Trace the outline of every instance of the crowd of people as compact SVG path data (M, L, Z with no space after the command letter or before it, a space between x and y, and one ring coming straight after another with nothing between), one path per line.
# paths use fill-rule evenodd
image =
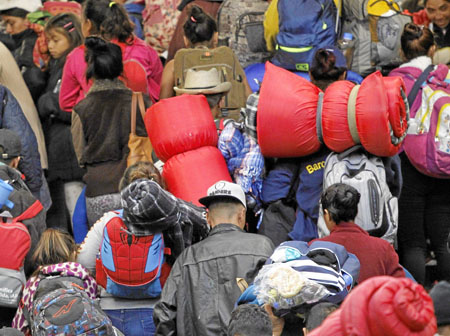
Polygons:
M404 109L412 114L405 142L394 156L378 158L360 146L350 148L352 155L376 158L383 175L361 187L350 180L368 168L369 164L350 171L340 182L325 186L327 163L333 154L321 138L319 151L303 157L271 157L262 155L258 133L260 88L264 83L264 68L242 62L242 38L237 30L230 45L220 41L223 13L231 1L249 6L250 18L265 14L252 10L248 1L228 0L141 1L137 0L88 0L80 1L0 0L0 183L1 223L0 234L6 236L18 229L28 232L29 245L19 247L15 239L1 240L0 287L0 335L220 335L239 336L284 335L450 335L450 113L446 109L450 104L450 1L444 0L404 1L406 22L396 45L402 63L374 66L386 77L401 77ZM320 104L330 104L322 95L336 83L345 80L359 85L368 74L352 72L352 52L334 31L334 45L300 48L281 46L277 34L288 34L284 0L257 0L267 9L262 28L263 49L259 51L250 46L247 56L277 54L292 65L286 68L320 92ZM388 237L366 229L358 214L367 211L378 221L379 213L390 220L393 232ZM413 146L423 146L428 160L443 162L438 174L425 169ZM430 149L426 142L407 140L434 130L438 149ZM334 20L345 20L337 1L321 0L323 11L334 8ZM288 35L297 40L307 25L301 24ZM309 62L297 62L294 58L313 49ZM333 28L318 19L323 30L349 26L338 22ZM18 268L12 264L20 250L25 252ZM378 204L380 193L389 193L387 204ZM280 105L280 117L296 107ZM439 99L446 99L438 113L433 117ZM260 41L246 37L249 46ZM369 193L373 204L364 205ZM130 162L132 154L142 159ZM389 10L396 11L400 8L396 3Z

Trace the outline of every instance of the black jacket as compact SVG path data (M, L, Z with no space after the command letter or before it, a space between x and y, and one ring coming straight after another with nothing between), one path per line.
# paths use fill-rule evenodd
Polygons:
M155 305L153 317L157 330L155 335L204 336L211 336L226 335L231 312L241 292L236 282L236 278L244 278L248 284L252 282L259 269L273 252L274 247L271 241L265 236L247 233L234 224L219 224L213 228L206 239L187 248L177 259L166 282L162 292L160 301Z
M438 48L442 48L449 47L450 45L450 25L446 27L446 30L445 35L443 29L433 24L432 29L435 39Z
M9 46L13 48L9 50L13 53L15 59L22 74L24 80L33 98L34 102L36 102L44 89L46 84L45 80L46 76L33 62L33 51L37 38L36 33L31 29L27 29L19 34L10 35L15 43Z
M59 106L59 90L63 69L63 65L56 60L51 60L49 66L47 86L45 92L38 100L38 110L44 133L48 156L48 173L47 180L50 182L57 179L61 179L67 181L81 180L86 170L79 167L72 140L71 129L71 123L72 113L61 110Z

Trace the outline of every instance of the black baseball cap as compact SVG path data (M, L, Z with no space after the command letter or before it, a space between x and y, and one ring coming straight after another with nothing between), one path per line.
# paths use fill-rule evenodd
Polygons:
M21 140L19 136L14 132L8 129L0 129L0 160L9 160L13 158L17 157L21 155L22 147Z

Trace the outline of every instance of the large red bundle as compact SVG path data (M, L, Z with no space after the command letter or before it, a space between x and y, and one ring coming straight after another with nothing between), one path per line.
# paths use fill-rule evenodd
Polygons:
M320 147L316 129L316 113L320 89L306 80L288 71L266 62L266 71L262 85L258 107L257 120L257 135L262 154L269 157L292 157L305 156L316 152Z
M163 176L166 182L168 190L175 196L184 200L195 204L201 206L198 199L206 195L208 188L219 180L223 180L232 182L225 160L220 152L216 147L206 146L171 157L164 166L163 172Z
M148 109L144 120L147 131L154 150L159 159L165 162L171 157L181 153L197 149L203 146L216 146L218 139L216 127L213 119L212 114L206 99L203 95L184 95L161 100Z

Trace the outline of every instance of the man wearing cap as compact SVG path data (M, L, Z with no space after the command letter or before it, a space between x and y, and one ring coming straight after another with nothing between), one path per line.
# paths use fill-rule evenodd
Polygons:
M0 129L0 162L9 166L13 168L18 169L22 147L20 139L18 135L14 132L10 130L6 129Z
M208 208L207 221L212 229L206 239L186 249L178 258L175 263L164 287L160 301L155 305L153 317L157 329L155 335L199 335L206 336L226 335L231 312L241 292L237 284L237 279L245 279L248 283L252 282L257 272L271 254L274 248L270 240L263 236L244 232L246 209L245 195L241 187L236 184L224 181L219 181L208 189L207 196L198 200Z

